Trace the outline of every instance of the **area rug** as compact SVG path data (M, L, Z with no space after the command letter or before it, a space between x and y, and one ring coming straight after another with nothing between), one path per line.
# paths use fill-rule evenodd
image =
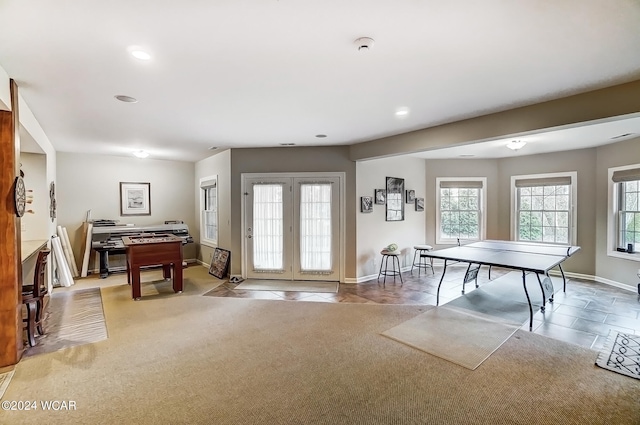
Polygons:
M481 364L519 329L520 325L466 310L446 305L432 309L382 333L382 335L469 369L474 370Z
M636 379L640 379L640 336L627 334L611 330L604 345L597 358L596 365L602 368L628 376Z
M2 399L6 390L7 389L12 378L14 374L14 369L3 373L0 373L0 399Z
M314 281L293 281L275 280L249 279L244 281L235 287L236 290L250 290L271 291L294 292L338 293L338 282Z
M521 325L529 321L529 307L523 287L521 272L513 271L471 290L474 284L467 284L467 293L449 302L446 306L452 306L510 321ZM538 311L542 303L542 293L535 274L527 274L526 279L527 289L530 297L534 312ZM550 277L554 291L562 290L562 278Z
M51 296L48 309L49 315L45 323L45 335L38 337L36 346L27 348L24 357L45 353L57 351L65 348L92 343L107 339L107 331L102 303L101 293L99 287L69 291L54 291Z

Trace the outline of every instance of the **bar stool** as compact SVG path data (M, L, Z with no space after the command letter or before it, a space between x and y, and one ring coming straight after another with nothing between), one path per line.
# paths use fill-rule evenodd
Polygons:
M395 285L395 276L399 276L402 285L403 283L400 266L399 258L398 258L401 253L402 252L398 250L394 251L389 251L385 249L381 251L382 257L378 279L378 283L380 276L384 276L383 283L383 287L386 287L386 276L393 276L394 282ZM392 266L389 270L388 263L390 257L392 262Z
M433 250L433 247L429 245L424 244L422 245L414 245L414 256L411 271L412 276L414 266L418 268L418 274L420 277L420 270L430 268L435 276L433 265L433 259L424 254L429 251ZM427 262L427 258L429 258L428 264ZM418 261L416 263L416 257Z
M36 345L36 335L43 336L45 332L44 329L45 313L44 308L44 298L48 293L48 285L45 278L46 274L46 267L48 256L50 253L50 249L41 249L38 253L35 267L33 285L22 285L22 303L26 306L27 316L23 321L26 326L28 343L32 347Z

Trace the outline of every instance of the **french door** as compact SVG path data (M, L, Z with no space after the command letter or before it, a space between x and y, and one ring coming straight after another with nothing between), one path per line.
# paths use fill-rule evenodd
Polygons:
M244 224L246 271L247 278L295 280L323 280L338 281L340 260L340 186L338 177L288 177L263 175L259 177L245 177L245 220Z

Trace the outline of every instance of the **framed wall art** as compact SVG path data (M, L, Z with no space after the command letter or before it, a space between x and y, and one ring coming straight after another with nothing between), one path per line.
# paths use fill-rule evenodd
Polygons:
M386 192L387 196L386 205L386 221L404 221L404 204L403 199L405 194L404 183L404 179L395 177L386 177Z
M424 211L424 198L415 198L415 210L418 211Z
M138 216L151 215L150 200L150 183L120 182L120 216Z
M406 190L406 203L414 203L415 199L415 190Z
M369 196L365 196L361 197L361 212L364 213L371 213L373 210L373 198Z
M383 189L375 189L374 192L374 196L375 204L384 205L386 202L386 191Z

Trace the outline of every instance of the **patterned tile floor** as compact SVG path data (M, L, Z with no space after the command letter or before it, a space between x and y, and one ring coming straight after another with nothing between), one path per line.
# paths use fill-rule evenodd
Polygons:
M533 332L596 350L601 348L610 330L615 330L640 335L640 296L635 292L591 281L578 279L568 279L566 292L559 291L555 296L553 304L549 305L545 313L537 312L534 316ZM400 280L387 277L384 284L382 278L356 284L340 284L337 293L315 293L235 290L236 284L226 282L207 294L211 296L241 298L312 301L319 302L432 305L436 305L436 291L443 268L436 265L433 275L429 270L418 275L417 271L402 273L403 285ZM461 267L448 268L441 290L441 305L461 295L462 279L467 268ZM484 268L477 279L480 285L489 281L487 272ZM492 275L494 279L510 271L493 268ZM467 284L466 289L468 294L473 288L473 284ZM528 323L522 328L528 329Z

